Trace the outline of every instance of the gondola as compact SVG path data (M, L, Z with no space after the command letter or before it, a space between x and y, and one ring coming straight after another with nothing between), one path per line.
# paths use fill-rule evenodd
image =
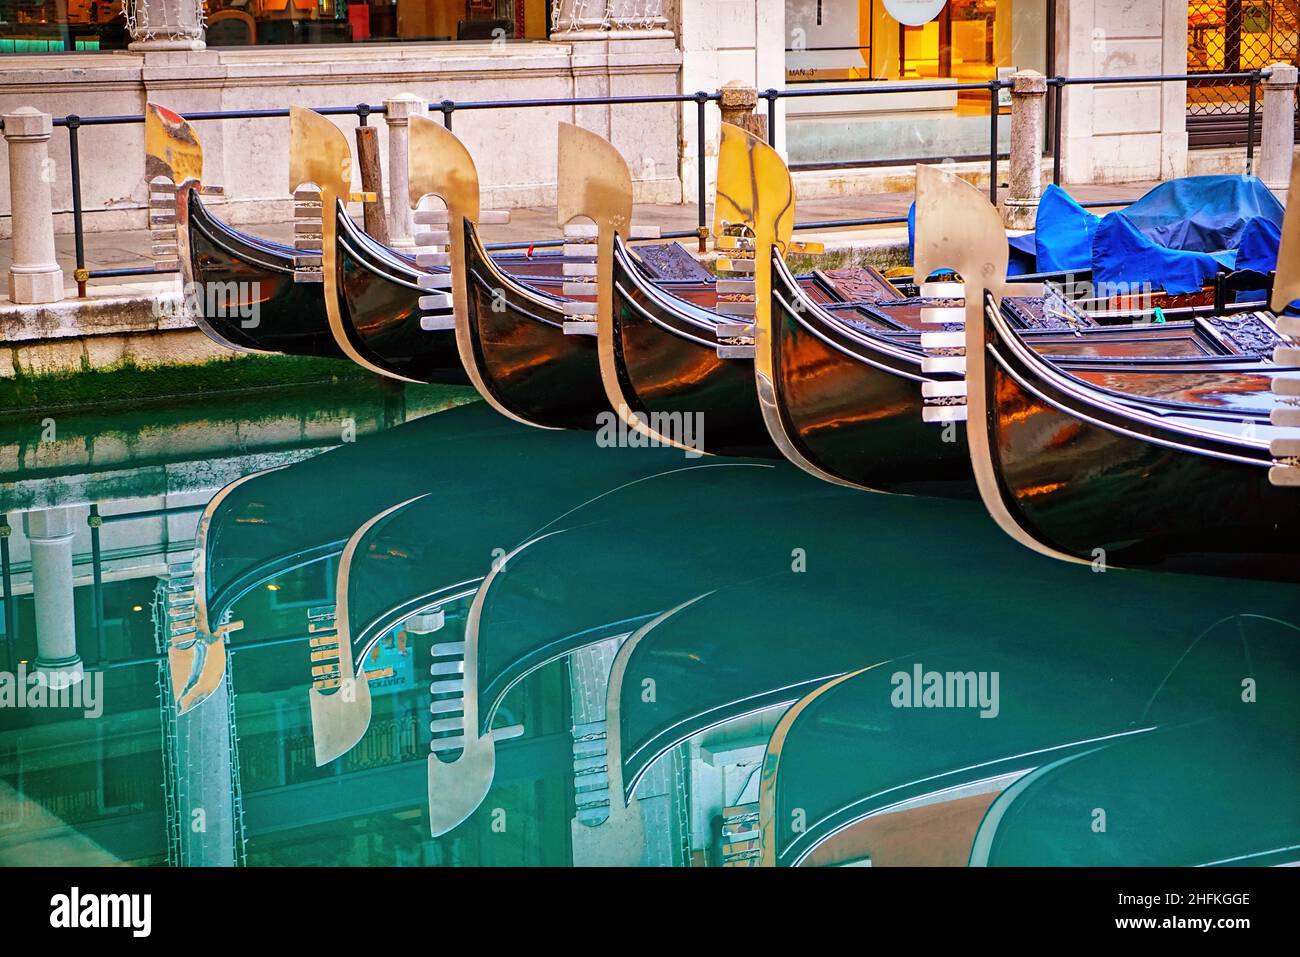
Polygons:
M827 480L879 491L969 497L976 493L963 435L954 423L959 412L945 407L958 404L962 305L957 287L932 283L948 295L918 318L934 322L933 333L904 328L887 331L848 321L802 296L778 255L773 255L770 308L758 311L760 347L756 368L768 426L792 462ZM1265 353L1279 340L1276 328L1264 315L1244 314L1214 324L1200 316L1187 322L1084 329L1076 332L1021 328L1015 335L1065 374L1102 380L1115 402L1155 401L1170 414L1266 423L1260 389L1267 389ZM940 219L919 232L917 274L924 276L956 264L1000 280L1006 275L1006 249L996 212L969 185L925 167L918 169L918 211L941 209ZM1229 387L1212 392L1198 386L1198 375L1212 372L1237 378L1216 380ZM1002 283L1001 294L1041 294L1037 287ZM957 222L982 226L955 233L944 226ZM1003 309L1003 320L1010 329L1017 309ZM946 424L928 431L921 423L923 417ZM742 139L736 149L751 147Z
M194 128L175 112L151 103L146 108L146 154L157 263L180 270L188 311L198 327L216 343L236 351L340 359L349 358L349 350L363 358L363 365L390 377L425 382L466 383L451 334L422 327L427 312L418 305L429 290L419 285L422 276L447 272L446 268L422 268L411 258L375 241L353 222L341 197L331 216L311 189L300 196L299 235L311 249L298 249L248 234L221 221L202 203L202 146ZM494 257L505 271L531 285L560 292L563 255L505 253ZM306 159L324 138L336 154L348 148L342 133L316 114L299 119L291 149L293 170L310 176ZM327 274L320 267L326 240L335 248L335 269ZM331 325L327 296L337 301L336 318Z
M1053 368L1005 326L993 294L971 318L966 349L968 448L981 498L998 524L1013 538L1042 553L1071 561L1300 582L1300 568L1294 560L1300 528L1300 502L1292 490L1271 484L1269 473L1277 464L1270 450L1271 425L1191 416L1164 406L1123 402L1095 384ZM1222 393L1236 388L1267 396L1278 370L1215 377Z
M418 208L425 197L433 196L445 203L455 337L461 362L478 392L496 411L525 424L546 428L596 429L598 415L607 408L601 385L594 342L589 337L564 335L565 310L560 298L537 291L507 275L488 255L477 233L480 197L477 170L469 152L450 131L426 117L411 118L409 153L410 203Z
M212 340L236 352L271 352L334 358L343 357L323 321L322 289L295 283L292 250L233 229L211 216L202 201L203 150L195 129L177 113L150 102L145 112L146 177L150 193L150 223L154 233L154 257L159 266L174 266L181 274L183 292L196 325Z
M1064 580L1052 573L1063 597L1049 615L1038 604L974 601L960 637L940 636L930 629L904 654L883 653L846 675L829 680L783 713L768 743L759 798L763 857L770 866L989 864L991 837L1014 830L1016 817L1004 811L1070 766L1130 752L1157 754L1160 740L1183 734L1202 737L1203 749L1164 750L1164 759L1150 764L1128 760L1127 798L1112 805L1089 788L1074 793L1071 813L1081 832L1030 846L1016 863L1099 864L1137 821L1119 815L1138 806L1147 809L1144 863L1184 864L1188 841L1212 845L1190 819L1157 800L1160 784L1172 778L1203 781L1202 792L1232 796L1229 804L1202 813L1230 820L1257 806L1246 777L1209 786L1207 779L1242 768L1223 756L1257 745L1259 778L1296 775L1294 751L1278 750L1278 734L1290 737L1296 717L1292 690L1298 678L1294 589L1263 583L1133 574L1088 576L1082 589ZM1283 693L1245 705L1240 675ZM966 594L967 572L956 571L949 582ZM1141 611L1154 605L1163 610L1158 628ZM1269 830L1262 825L1235 833L1244 840ZM1209 853L1196 863L1214 863L1220 855ZM1097 666L1106 661L1124 662L1120 669ZM1098 807L1108 816L1099 830Z
M687 446L689 451L726 455L778 457L758 412L752 372L744 360L724 358L718 347L718 326L736 319L721 312L736 294L726 292L725 278L707 289L673 288L648 276L639 256L628 245L633 183L626 162L616 148L601 136L568 123L560 124L559 206L562 221L584 216L597 226L597 311L591 332L597 337L602 380L609 402L628 426L663 444ZM816 272L796 278L797 285L815 302L847 306L846 298L871 294L898 295L888 281L872 270L845 270L839 282Z

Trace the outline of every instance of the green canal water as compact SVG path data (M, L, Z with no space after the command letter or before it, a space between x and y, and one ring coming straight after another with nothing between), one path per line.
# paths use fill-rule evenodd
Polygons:
M693 459L671 449L606 447L594 434L533 430L505 421L461 389L395 388L362 381L176 401L141 410L91 406L0 420L4 616L0 620L0 864L273 865L1169 864L1288 863L1300 859L1300 592L1284 584L1103 570L1048 561L1007 540L976 503L873 495L827 486L778 461ZM196 605L226 640L203 647L223 679L197 704L184 673L179 708L166 649L190 641ZM331 675L344 645L364 676ZM351 721L354 733L325 728L325 713Z

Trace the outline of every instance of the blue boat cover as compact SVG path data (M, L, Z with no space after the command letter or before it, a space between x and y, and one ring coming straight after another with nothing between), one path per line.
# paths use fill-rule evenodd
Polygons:
M1035 231L1020 238L1031 240L1035 256L1035 272L1064 272L1085 270L1091 267L1093 238L1101 219L1082 207L1059 186L1051 183L1041 197L1035 224Z
M1263 224L1280 228L1283 208L1259 178L1243 176L1201 176L1175 180L1159 185L1128 208L1104 216L1094 236L1092 254L1094 283L1149 283L1172 294L1195 292L1222 267L1231 269L1237 266L1238 250L1244 236L1251 236L1253 266L1266 273L1276 266L1278 231Z
M1049 185L1042 195L1033 233L1009 238L1009 276L1038 272L1092 271L1094 283L1144 284L1176 294L1198 291L1220 268L1250 268L1266 274L1275 268L1284 208L1258 177L1221 175L1189 177L1162 183L1128 207L1099 218L1082 207L1059 186ZM915 202L908 213L909 257L914 254Z

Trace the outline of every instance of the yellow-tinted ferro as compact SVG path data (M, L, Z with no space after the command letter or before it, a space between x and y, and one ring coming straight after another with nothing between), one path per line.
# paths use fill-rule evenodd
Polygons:
M559 127L558 150L558 224L562 229L577 217L587 217L597 226L596 256L597 348L601 378L607 400L622 420L630 427L661 444L685 448L681 443L652 429L624 392L616 361L613 304L613 249L616 234L625 239L630 237L633 208L632 177L626 162L615 146L597 134L572 124L562 122Z
M345 134L327 118L311 110L299 107L290 107L290 157L289 190L291 195L304 186L313 186L321 191L321 263L325 305L330 328L336 342L345 355L364 368L379 375L410 381L374 364L354 347L342 324L337 273L337 218L340 202L372 199L374 194L352 193L352 154Z
M722 124L714 229L716 237L735 236L738 230L749 235L753 245L755 382L761 412L771 440L787 459L805 471L831 484L850 485L813 464L802 454L786 426L776 400L774 346L772 324L772 275L774 254L783 256L791 249L796 209L794 184L784 160L772 147L735 125Z
M148 103L145 112L146 177L150 180L157 176L166 176L179 189L188 184L198 185L202 181L203 163L202 147L194 130L182 116L158 104Z
M447 207L449 240L451 287L457 349L463 367L478 393L497 412L517 422L535 426L508 409L495 395L485 380L476 351L469 315L466 258L466 222L476 223L480 216L480 187L476 165L464 144L441 124L423 116L412 116L409 125L408 158L409 204L417 209L423 197L432 195L442 200Z

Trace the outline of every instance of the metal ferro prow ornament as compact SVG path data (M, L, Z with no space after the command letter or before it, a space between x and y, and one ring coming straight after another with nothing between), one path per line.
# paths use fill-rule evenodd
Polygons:
M631 173L623 156L610 142L592 131L562 121L559 126L557 165L558 226L566 232L566 243L594 239L596 309L595 330L601 379L608 402L626 425L658 443L693 451L681 443L652 429L624 392L617 365L613 307L614 236L629 239L632 235L633 194ZM590 219L594 225L595 237L584 237L572 221L581 217ZM586 291L566 277L565 293ZM566 331L586 324L566 322Z
M372 528L393 514L425 496L417 496L389 508L372 517L351 535L341 554L336 579L335 602L332 627L323 628L311 637L312 683L308 693L316 765L321 766L333 761L350 751L363 737L371 721L372 705L368 674L354 660L350 615L350 578L356 551Z
M167 649L170 683L178 714L183 714L197 707L219 688L226 675L226 639L228 635L243 628L243 621L237 621L215 624L210 621L207 604L207 549L212 520L226 498L239 486L261 473L255 473L237 480L219 491L206 505L197 525L195 536L195 554L192 581L193 614L195 629L189 641L175 633Z
M188 226L189 197L192 191L219 193L219 188L211 187L206 190L202 187L203 163L202 147L195 130L182 116L158 104L147 103L145 111L145 163L146 185L149 195L149 218L153 242L153 257L157 268L176 268L181 276L183 291L193 288L194 277L189 245Z
M963 398L969 454L980 497L991 517L1006 534L1027 548L1058 560L1087 564L1080 559L1044 545L1024 531L1006 506L992 462L988 422L994 397L986 387L987 339L985 312L986 292L1000 300L1009 295L1042 296L1042 283L1012 283L1007 280L1009 253L1005 230L997 210L977 188L951 173L934 166L918 166L916 172L917 221L914 278L924 288L929 275L948 268L958 273L964 288L964 323L964 355L957 364L965 375L957 399Z
M719 273L729 266L752 269L753 322L751 331L756 391L763 419L771 440L785 458L807 472L829 483L853 487L847 482L819 468L802 454L787 433L775 395L775 345L772 323L772 279L773 257L797 249L809 252L821 252L820 245L792 243L796 208L794 182L781 155L765 142L733 124L723 123L719 153L714 225L715 245L720 249L748 254L752 250L752 260L739 258L730 262L719 259ZM724 336L724 326L719 324L719 338Z
M352 154L345 134L327 118L311 110L295 106L290 108L290 150L289 189L295 200L318 189L320 208L320 280L324 286L324 300L331 333L342 352L363 368L386 377L410 381L372 363L353 347L343 327L339 303L340 292L337 273L337 215L341 214L339 203L373 201L376 194L352 192Z
M490 724L492 702L480 700L479 665L479 638L484 607L490 590L497 577L506 572L509 562L523 550L557 533L552 530L517 547L496 561L477 589L466 618L461 683L462 738L460 753L453 761L442 761L435 751L427 758L427 794L431 837L437 837L449 832L462 823L480 806L490 789L495 775L496 739L512 734L506 729L481 730L484 723Z
M519 423L540 427L507 409L493 393L483 376L476 350L473 332L470 328L466 258L466 223L477 223L480 216L480 189L477 168L467 148L453 133L440 124L424 116L412 116L409 123L408 156L409 204L416 210L427 195L440 199L446 206L451 290L457 348L464 370L478 393L496 411Z

